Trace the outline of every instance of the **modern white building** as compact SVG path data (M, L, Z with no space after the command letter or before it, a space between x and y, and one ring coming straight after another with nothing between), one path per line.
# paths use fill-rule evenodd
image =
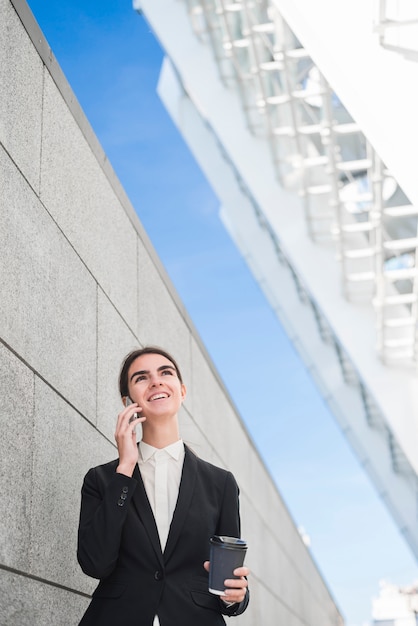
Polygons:
M134 0L134 8L143 12L167 52L159 87L160 95L221 201L223 221L289 335L328 404L414 553L418 557L418 386L417 373L418 285L417 254L418 180L416 162L418 139L418 4L406 0L371 2L360 0L168 0Z
M407 588L401 588L381 580L380 587L380 592L378 597L373 599L373 626L416 626L417 622L418 608L418 585L416 583Z

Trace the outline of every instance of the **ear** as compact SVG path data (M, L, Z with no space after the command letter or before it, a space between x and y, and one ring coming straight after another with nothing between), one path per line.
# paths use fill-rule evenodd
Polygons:
M181 396L183 402L187 394L187 390L185 385L182 382L181 387Z

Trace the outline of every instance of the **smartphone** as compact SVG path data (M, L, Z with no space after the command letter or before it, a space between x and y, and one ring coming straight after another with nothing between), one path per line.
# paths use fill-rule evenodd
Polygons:
M130 417L129 422L130 423L134 421L139 418L139 414L137 413L135 413ZM133 402L129 396L127 396L126 399L126 407L127 407L133 404Z

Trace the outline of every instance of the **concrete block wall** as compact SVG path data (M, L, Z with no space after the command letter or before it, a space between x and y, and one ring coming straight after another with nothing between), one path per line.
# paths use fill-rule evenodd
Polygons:
M248 563L251 568L252 603L248 612L237 621L244 626L324 626L341 624L341 617L327 588L302 541L277 490L252 443L165 272L24 0L0 0L0 491L2 506L0 518L0 626L76 626L96 583L82 573L76 561L76 536L82 479L88 468L116 457L113 433L120 402L117 392L118 367L124 355L135 346L158 342L174 354L182 367L189 392L180 417L183 437L200 456L232 470L241 487L243 534L250 543Z

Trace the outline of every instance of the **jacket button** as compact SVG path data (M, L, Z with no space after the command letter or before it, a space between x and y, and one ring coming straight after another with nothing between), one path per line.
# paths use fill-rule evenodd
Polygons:
M128 493L128 489L129 490L127 486L125 486L122 488L122 492L124 493Z
M125 501L121 499L119 499L118 502L118 506L123 506L125 503Z
M163 573L159 571L157 571L154 573L154 577L156 581L161 581L163 578Z

